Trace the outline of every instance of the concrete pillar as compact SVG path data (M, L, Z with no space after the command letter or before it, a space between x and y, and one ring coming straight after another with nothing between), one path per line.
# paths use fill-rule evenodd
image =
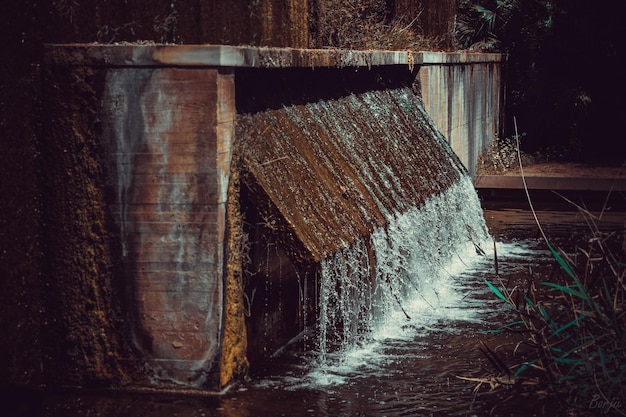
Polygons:
M224 247L227 190L229 177L234 116L234 83L232 71L209 69L164 68L112 68L107 75L102 109L104 124L102 139L107 160L106 169L115 190L109 206L121 236L123 272L135 304L131 310L132 334L135 347L140 350L157 383L218 387L223 328L224 268Z
M426 63L420 67L417 75L425 107L438 128L468 170L472 177L476 177L477 163L480 155L500 132L501 126L501 112L504 105L501 75L502 56L495 54L450 54L424 53Z

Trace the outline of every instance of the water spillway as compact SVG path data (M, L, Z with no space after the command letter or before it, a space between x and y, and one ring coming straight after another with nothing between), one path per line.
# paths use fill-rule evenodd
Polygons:
M404 296L408 283L402 283L401 262L411 262L413 247L430 244L436 247L429 262L442 261L459 241L484 240L485 233L480 216L470 221L462 213L480 213L467 172L433 124L412 84L414 75L404 67L362 70L328 70L275 71L263 74L263 84L254 83L256 74L239 74L238 87L244 92L237 102L236 134L246 190L260 214L248 214L257 226L250 234L259 255L252 258L246 291L259 297L255 302L262 304L271 278L264 272L269 264L280 264L279 260L267 256L276 252L274 245L307 272L306 265L319 265L320 293L314 301L321 319L319 340L335 340L328 345L349 345L372 324L374 297L388 298L377 302L396 304L395 298ZM308 303L304 301L290 310L280 305L279 295L275 294L267 308L260 307L249 319L249 331L259 335L255 352L276 350L299 330L295 326L282 337L268 330L268 323L285 322L297 315ZM415 210L437 199L453 199L442 204L443 210L457 222L438 213L422 214ZM412 227L429 230L401 230L389 236L385 232L416 216L431 216L431 221L418 220ZM298 280L291 271L297 271L297 265L283 266L282 281ZM307 292L303 281L300 290L293 293L296 298ZM408 241L402 250L398 250L400 238ZM466 225L475 225L476 231L468 234ZM302 317L299 329L304 330L307 324ZM446 228L447 224L458 226L453 232ZM317 288L309 288L308 292L312 298ZM321 342L320 351L326 349L326 342ZM445 197L456 192L462 197ZM387 263L396 264L393 268L384 268ZM277 293L283 284L275 283ZM262 297L259 285L266 291ZM464 185L465 194L458 192ZM380 304L378 310L388 309Z
M279 108L271 108L271 103L259 105L263 110L256 112L248 111L246 102L240 104L236 124L236 135L241 143L244 165L292 229L297 238L307 249L313 261L318 262L389 222L390 218L413 207L422 205L426 199L448 188L467 172L430 120L419 97L411 89L411 73L403 68L396 71L366 70L364 74L355 74L353 70L343 70L349 74L330 74L326 71L307 71L299 74L299 82L320 89L317 97L297 87L286 85L283 79L274 86L271 79L281 75L264 76L264 91L253 95L257 107L261 97L284 95ZM323 83L337 83L345 89L344 93L324 97ZM245 92L255 93L253 86L244 85ZM298 96L297 103L289 102L289 94Z
M464 215L464 200L476 201L466 169L435 127L413 85L422 58L418 53L284 50L203 46L189 47L119 45L115 46L54 46L49 52L49 104L54 107L49 125L50 137L42 141L45 199L48 208L46 237L50 290L49 312L59 317L49 326L50 354L46 366L60 383L72 385L94 384L146 388L180 387L218 390L242 375L250 364L264 359L315 322L324 345L338 333L357 334L371 325L369 304L382 311L387 300L399 300L410 284L399 284L403 262L418 262L397 240L413 227L425 229L437 255L453 253L452 237L461 233L470 244L484 232ZM426 207L444 207L437 216L434 224L423 220ZM354 306L339 309L337 303Z

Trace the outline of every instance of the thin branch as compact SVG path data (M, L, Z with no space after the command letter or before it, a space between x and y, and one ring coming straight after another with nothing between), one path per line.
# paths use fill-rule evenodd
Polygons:
M542 228L535 211L530 197L524 173L523 168L520 147L519 141L519 137L516 119L514 116L515 137L516 141L518 158L520 170L520 174L522 179L524 188L530 208L536 223L544 240L546 244L550 245L546 235Z

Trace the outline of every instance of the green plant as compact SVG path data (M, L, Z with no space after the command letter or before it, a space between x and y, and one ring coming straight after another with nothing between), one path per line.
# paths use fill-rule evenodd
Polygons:
M497 0L495 1L481 1L482 4L465 1L461 2L455 29L457 39L463 47L472 49L491 50L499 50L501 39L503 31L515 12L519 11L519 0Z
M617 254L610 248L618 248L624 237L624 233L603 233L596 230L576 258L569 257L552 246L547 245L558 267L551 279L539 282L530 277L525 288L517 287L510 289L485 280L486 285L500 298L515 315L515 319L494 332L514 332L524 336L515 348L522 353L516 356L515 363L508 363L491 349L484 347L483 351L499 373L507 374L515 382L549 387L557 392L565 392L579 404L588 404L595 398L602 398L606 403L624 404L623 392L626 387L626 334L625 287L626 263L623 250Z
M531 164L543 162L548 159L545 156L538 153L530 154L521 151L519 142L526 136L525 131L517 135L517 131L513 136L501 138L496 136L490 143L489 146L482 151L478 158L478 175L485 175L501 174L515 169L520 168L521 164Z
M483 343L481 349L497 373L481 382L489 381L491 385L524 385L567 395L568 403L588 407L594 404L603 404L606 410L624 415L626 383L626 285L626 230L601 231L599 224L603 214L596 216L579 206L578 210L584 215L590 228L588 241L580 245L574 255L568 255L551 243L538 220L525 186L532 213L555 263L554 273L548 279L539 281L531 274L525 286L510 287L502 282L496 263L496 274L499 284L485 279L485 283L514 315L514 320L493 332L509 332L522 336L507 359ZM525 184L520 154L518 150L521 173Z
M495 137L488 148L483 151L480 156L478 163L480 174L498 174L503 173L512 169L518 167L517 156L517 150L515 140L515 138L503 138Z

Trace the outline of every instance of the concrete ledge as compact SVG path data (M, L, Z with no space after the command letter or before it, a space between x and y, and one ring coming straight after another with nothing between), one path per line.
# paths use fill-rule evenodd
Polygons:
M626 191L626 178L600 178L578 177L538 177L526 177L526 182L528 189L537 190L547 190L564 191L568 190L575 191ZM517 176L490 175L476 177L475 186L478 189L523 189L524 185L521 177Z
M421 57L421 64L426 65L438 65L445 64L452 65L467 64L480 63L501 62L506 60L506 55L498 53L450 52L444 52L424 51L418 53Z
M295 67L366 67L386 65L407 65L410 69L415 65L432 65L489 62L502 62L502 54L458 52L451 53L441 52L361 50L270 48L243 46L211 45L184 45L138 44L127 43L110 45L100 44L76 44L48 45L45 57L46 63L52 65L90 66L191 66L276 68Z

